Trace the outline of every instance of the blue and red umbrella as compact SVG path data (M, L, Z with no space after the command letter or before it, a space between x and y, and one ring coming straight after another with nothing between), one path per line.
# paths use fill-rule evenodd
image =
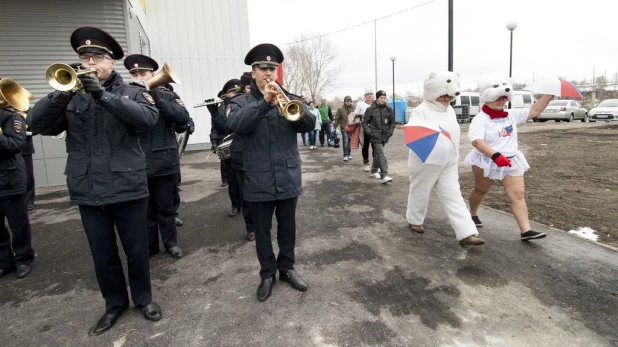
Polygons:
M411 150L416 154L423 163L430 164L443 165L451 159L457 156L457 150L450 133L438 125L429 122L424 120L420 120L412 119L403 127L406 145Z

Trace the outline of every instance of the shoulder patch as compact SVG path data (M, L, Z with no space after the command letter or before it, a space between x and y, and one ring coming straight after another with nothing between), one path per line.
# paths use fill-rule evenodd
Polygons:
M155 103L154 99L152 97L149 93L145 92L142 92L142 94L146 100L150 103L154 105Z
M181 99L177 98L176 97L175 101L177 104L181 106L186 108L185 104L184 103Z
M19 120L13 120L13 130L18 133L21 133L23 129L23 122Z

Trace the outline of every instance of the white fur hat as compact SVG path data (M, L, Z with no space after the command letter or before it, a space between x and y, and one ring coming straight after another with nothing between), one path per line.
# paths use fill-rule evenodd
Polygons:
M459 74L448 71L440 71L438 72L431 72L424 82L424 91L423 96L427 101L435 102L437 98L444 95L448 95L453 98L460 94L459 89Z
M508 101L511 101L513 93L513 88L507 81L501 80L487 80L479 83L480 96L480 100L482 103L495 101L504 96L506 96Z
M365 88L363 95L372 94L374 94L373 89L370 87L366 87L368 88Z

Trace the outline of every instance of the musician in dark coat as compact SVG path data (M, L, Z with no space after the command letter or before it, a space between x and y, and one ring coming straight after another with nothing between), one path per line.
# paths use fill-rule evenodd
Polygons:
M115 323L120 314L129 307L129 299L122 263L118 254L115 229L127 258L129 281L132 299L136 307L140 309L146 319L156 321L162 318L161 308L152 300L148 252L147 223L147 210L148 192L145 155L140 146L138 133L146 132L158 121L158 111L151 95L143 88L128 86L114 69L116 61L124 56L122 48L114 38L102 30L91 27L83 27L75 30L71 36L71 45L78 54L84 68L96 68L97 75L85 74L78 76L85 92L55 91L39 100L29 113L33 132L45 135L57 135L66 130L67 161L66 168L67 182L71 203L79 206L80 215L93 257L96 275L102 295L107 303L105 313L91 329L91 334L100 334L110 329Z
M242 139L244 146L243 166L244 170L244 198L249 202L256 228L256 244L258 259L261 266L260 274L261 282L257 291L258 300L265 301L271 295L277 270L281 280L288 281L295 289L303 291L309 287L294 269L295 255L296 219L295 221L297 198L302 193L301 170L301 162L297 144L297 134L312 130L315 125L315 116L303 109L304 117L292 122L283 118L274 103L279 96L280 86L275 82L278 64L283 61L283 55L277 47L271 44L262 44L251 49L245 58L245 64L252 65L252 73L251 92L232 99L227 111L229 127ZM277 240L280 252L276 258L273 251L271 239L272 216L274 212L277 220Z
M164 247L172 257L180 259L183 255L183 251L177 244L177 232L175 220L174 191L178 189L177 176L180 172L180 165L175 130L176 126L181 127L186 126L190 119L189 114L183 102L177 94L163 86L159 86L149 91L159 111L159 117L157 123L147 131L139 134L140 144L146 156L148 184L150 194L148 204L148 225L149 255L159 254L159 232ZM158 63L147 55L135 54L125 57L124 64L131 74L133 81L146 83L155 76L154 71L158 70Z

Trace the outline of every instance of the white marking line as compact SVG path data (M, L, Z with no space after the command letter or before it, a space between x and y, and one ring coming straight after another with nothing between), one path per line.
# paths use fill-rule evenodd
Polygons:
M127 335L123 336L119 339L115 341L114 340L113 347L121 347L125 344L126 340L126 336Z

